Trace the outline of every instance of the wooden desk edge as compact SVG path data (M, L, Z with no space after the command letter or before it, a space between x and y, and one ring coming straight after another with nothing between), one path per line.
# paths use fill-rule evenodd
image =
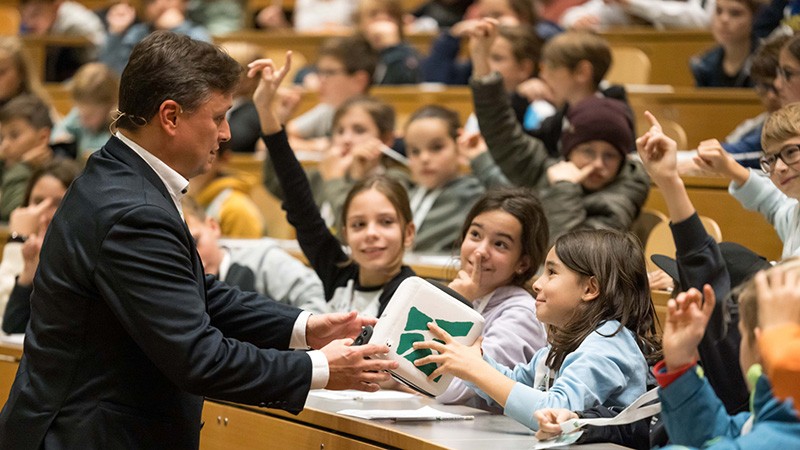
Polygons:
M281 410L264 408L212 399L208 398L207 401L246 411L252 412L262 415L290 421L321 430L338 434L342 434L371 443L397 448L411 448L423 450L445 449L447 448L424 439L386 426L381 422L355 418L313 408L307 406L297 415Z

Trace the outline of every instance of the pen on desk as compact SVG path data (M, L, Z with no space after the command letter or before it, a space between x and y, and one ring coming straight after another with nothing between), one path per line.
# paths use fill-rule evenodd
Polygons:
M426 417L399 417L392 419L398 422L424 421L441 421L464 420L474 420L474 416L470 415L466 415L462 416L448 416Z
M383 154L392 159L406 166L410 165L409 164L408 159L403 155L395 150L385 145L381 145L380 149Z

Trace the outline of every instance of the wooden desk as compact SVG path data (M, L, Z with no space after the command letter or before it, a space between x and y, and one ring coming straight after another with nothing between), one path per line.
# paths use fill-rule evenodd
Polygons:
M441 105L458 112L460 121L464 123L474 109L472 99L471 90L466 86L422 85L405 85L403 86L375 86L370 89L370 95L382 100L393 106L396 114L395 127L397 133L401 135L408 118L412 113L423 106L430 104ZM319 100L316 92L304 92L295 114L297 116L309 110L318 104Z
M694 148L702 140L713 138L723 139L742 121L760 114L763 110L754 91L738 89L701 89L689 87L654 86L628 86L628 97L640 129L645 124L644 111L649 110L658 117L672 120L680 124L686 131L690 147ZM443 105L458 112L460 120L464 122L474 109L470 88L463 86L453 86L421 85L417 86L376 86L371 89L371 94L394 106L396 113L396 130L401 134L410 114L426 104ZM64 83L47 83L46 89L58 111L63 114L68 113L72 105L72 101ZM319 102L316 93L303 93L296 116L310 109Z
M651 295L658 321L657 328L659 334L663 332L663 327L666 321L667 311L667 302L671 297L672 293L670 291L660 290L652 290Z
M57 111L57 112L63 116L67 116L73 105L73 100L69 91L65 83L46 83L44 86L47 94L52 105Z
M707 216L715 220L721 228L723 241L736 242L771 260L779 260L782 252L783 245L773 228L760 213L745 210L727 191L727 182L721 178L697 177L683 177L690 198L699 214ZM645 206L654 209L667 213L666 205L658 188L653 185Z
M446 449L483 450L490 448L501 448L505 450L529 450L535 441L531 431L511 418L461 406L435 405L437 409L458 413L475 415L475 420L457 421L397 423L390 420L366 420L340 415L333 412L342 409L369 409L418 408L426 404L434 404L432 400L422 398L407 400L402 404L394 402L390 405L380 402L339 401L323 400L310 396L303 412L296 416L280 411L209 400L205 402L203 413L204 426L201 431L200 449L206 450L236 448L240 449L263 448L267 445L277 448L290 448L315 450L332 448L365 449L392 448L423 450ZM577 448L583 450L623 449L613 444L594 444L560 448Z
M652 69L650 77L650 84L663 84L679 86L694 86L694 80L689 67L689 61L691 57L709 49L715 45L713 38L708 30L656 30L651 27L629 27L627 28L614 28L600 33L612 47L633 47L641 49L650 59ZM316 60L321 43L332 35L321 33L298 33L291 30L244 30L228 34L215 36L215 42L222 43L229 41L244 41L256 43L266 49L290 49L303 55L308 62L312 63ZM428 55L432 43L438 33L424 32L422 33L409 33L406 39L424 56Z
M232 41L243 41L253 43L263 48L267 54L271 50L291 50L302 55L308 63L312 64L316 61L321 44L327 39L335 35L320 33L298 33L291 30L243 30L227 34L214 36L215 43L220 44ZM427 55L431 44L436 35L435 33L413 33L406 36L407 41L423 55Z
M669 119L681 125L687 133L689 148L696 148L697 144L703 140L715 138L721 141L740 123L761 113L763 109L754 91L750 89L727 89L661 86L631 86L626 86L630 104L635 114L635 118L640 132L646 129L645 111L649 110L659 118Z
M662 86L640 86L632 85L627 87L629 102L634 112L637 123L641 125L645 123L644 113L647 109L659 117L673 120L682 126L686 132L690 147L695 148L700 141L711 138L723 139L742 121L760 114L763 110L754 91L745 89L721 89ZM458 112L462 124L474 109L470 88L463 86L374 86L369 93L396 107L396 130L402 131L410 114L426 104L436 104L445 106ZM307 111L318 103L317 93L304 93L297 114Z
M22 346L4 342L0 342L0 411L7 401L9 392L15 378L19 366L19 362L22 356Z
M649 57L652 68L650 78L650 84L664 84L678 86L694 86L695 83L689 67L689 61L691 57L707 50L716 45L713 38L708 29L692 30L657 30L652 27L626 27L624 28L613 28L599 33L607 40L611 46L624 46L640 48Z

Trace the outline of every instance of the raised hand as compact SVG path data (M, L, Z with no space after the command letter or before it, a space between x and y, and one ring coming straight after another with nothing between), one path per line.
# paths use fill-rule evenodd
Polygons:
M183 24L186 20L184 12L177 7L170 7L162 12L154 22L154 28L161 30L172 30Z
M454 340L452 336L433 322L427 325L434 337L444 342L444 344L432 340L413 343L415 349L429 349L439 353L418 359L413 363L417 366L423 366L427 364L434 363L438 365L437 369L432 372L428 378L432 380L441 375L449 373L466 381L473 381L478 373L483 370L493 370L482 358L481 344L482 338L478 339L472 346L465 346Z
M477 250L468 258L472 265L472 270L468 272L462 268L458 273L457 277L448 286L469 300L473 301L489 293L493 289L482 285L482 263L483 255Z
M278 69L276 64L270 59L259 59L248 64L248 69L247 76L250 78L260 75L260 81L253 96L253 100L259 115L261 126L261 130L263 134L273 134L281 130L281 124L278 118L278 112L272 104L281 83L288 73L291 67L291 51L286 52L286 58L284 66Z
M106 21L108 25L108 30L109 34L116 35L120 34L127 30L134 22L136 18L136 11L134 7L127 3L121 2L113 5L109 8L106 14Z
M367 357L378 354L384 354L389 352L389 348L385 345L369 344L352 347L353 339L342 339L333 341L321 349L322 353L327 357L329 371L329 379L325 389L337 390L354 389L373 392L380 389L378 384L389 380L390 376L386 371L396 369L399 364L395 361L376 359L367 359Z
M280 87L276 93L276 102L275 110L277 118L283 123L287 123L289 119L294 114L302 99L302 93L303 89L296 86L290 86L286 87Z
M749 170L738 164L728 152L724 150L718 140L714 139L711 139L700 142L697 149L698 155L694 157L694 161L700 169L708 171L716 175L725 177L740 185L744 184L749 177Z
M673 370L696 360L697 352L697 346L701 341L715 304L715 293L709 284L703 286L703 295L697 289L693 288L681 293L674 299L670 299L667 304L667 318L665 322L662 340L664 359L668 370Z
M461 162L467 164L482 154L488 151L488 148L482 136L479 132L462 132L457 139L457 146Z
M544 100L551 103L555 101L553 97L552 88L539 78L530 78L517 85L516 92L524 97L531 102L538 100Z
M637 151L647 172L657 184L679 177L677 170L677 143L672 139L665 135L659 122L649 111L645 111L645 116L651 125L650 129L636 140Z
M754 279L757 293L759 328L764 329L790 324L800 324L800 278L796 264L794 267L788 267L778 266L769 270L769 272L761 271L757 273Z
M361 316L355 311L347 313L315 314L310 316L306 325L306 340L308 345L314 349L320 349L337 339L354 338L361 332L363 326L376 324L378 319Z
M575 412L562 408L548 408L538 410L533 414L539 425L539 429L536 433L537 440L546 440L560 435L562 431L560 424L569 420L579 418Z
M468 31L470 55L473 65L473 76L480 77L490 74L490 70L488 62L491 47L497 35L498 22L496 19L487 18L483 19Z

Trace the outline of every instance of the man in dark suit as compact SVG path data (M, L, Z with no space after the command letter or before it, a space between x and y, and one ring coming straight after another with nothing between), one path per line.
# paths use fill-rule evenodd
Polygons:
M119 131L88 161L84 174L75 181L60 206L45 238L31 302L32 313L21 364L7 403L0 416L0 448L198 448L203 396L299 412L311 387L375 389L396 364L362 357L389 349L375 345L352 348L346 336L354 336L367 321L351 314L314 315L223 284L211 277L205 278L192 236L184 223L179 205L190 178L207 170L221 142L231 137L225 116L241 69L237 63L214 46L167 32L156 32L137 45L121 78ZM285 351L308 346L321 351Z

